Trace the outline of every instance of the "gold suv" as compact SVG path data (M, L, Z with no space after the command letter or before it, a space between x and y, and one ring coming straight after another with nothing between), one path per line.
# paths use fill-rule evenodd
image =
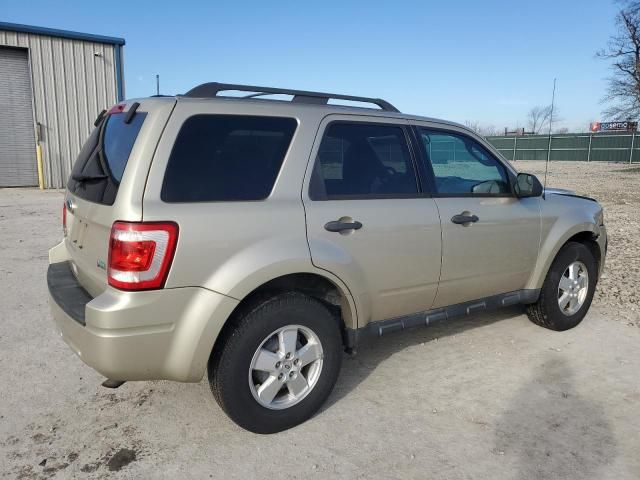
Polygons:
M352 353L364 338L514 304L526 304L532 321L549 329L566 330L578 324L588 311L604 263L607 237L600 204L567 191L544 190L535 176L517 172L489 143L463 126L451 122L403 114L383 99L207 82L181 96L138 99L120 103L100 115L70 174L63 210L64 240L50 251L47 277L53 314L60 335L84 362L107 377L109 387L131 380L165 379L198 383L207 371L213 394L224 411L239 425L254 432L271 433L292 427L311 417L328 397L337 378L344 350Z

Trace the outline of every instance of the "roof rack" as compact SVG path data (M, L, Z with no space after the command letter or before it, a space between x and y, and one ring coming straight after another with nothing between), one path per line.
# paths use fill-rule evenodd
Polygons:
M199 85L188 91L184 96L194 98L201 98L216 97L220 91L235 91L254 92L243 98L251 98L264 95L281 94L289 95L293 96L292 102L300 103L326 105L330 99L334 99L374 104L380 107L383 111L398 112L400 111L391 104L383 99L317 92L268 87L253 86L232 84L227 84L215 82L210 82Z

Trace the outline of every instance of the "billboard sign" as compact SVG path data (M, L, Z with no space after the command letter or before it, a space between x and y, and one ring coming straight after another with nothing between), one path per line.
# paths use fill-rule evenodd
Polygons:
M590 126L590 132L637 132L638 122L624 121L619 122L592 122Z

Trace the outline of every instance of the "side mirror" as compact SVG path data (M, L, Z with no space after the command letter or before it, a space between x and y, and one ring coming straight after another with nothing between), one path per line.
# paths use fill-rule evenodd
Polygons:
M518 173L514 188L516 197L520 198L535 197L540 197L543 193L543 187L537 177L531 174L523 173Z

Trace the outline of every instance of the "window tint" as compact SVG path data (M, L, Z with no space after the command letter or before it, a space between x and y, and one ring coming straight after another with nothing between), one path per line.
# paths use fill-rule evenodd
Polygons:
M417 182L403 128L394 126L365 124L332 123L326 130L316 159L311 185L310 195L312 199L320 199L386 196L391 195L410 195L418 193Z
M420 135L424 145L427 158L434 172L437 192L444 194L502 194L509 193L509 183L506 169L476 141L466 136L443 132L420 129Z
M75 163L67 186L69 190L80 197L93 202L109 205L114 203L119 185L128 161L132 149L146 116L145 112L137 112L128 124L123 123L127 115L123 113L110 114L94 129L89 138L85 143Z
M260 200L269 196L287 151L297 124L296 119L270 117L223 115L197 115L187 119L180 130L169 159L164 178L161 194L162 201L170 202L241 201Z
M110 115L108 119L104 134L104 158L113 177L117 182L121 181L129 156L142 124L145 114L141 113L136 113L129 124L124 124L125 114Z

